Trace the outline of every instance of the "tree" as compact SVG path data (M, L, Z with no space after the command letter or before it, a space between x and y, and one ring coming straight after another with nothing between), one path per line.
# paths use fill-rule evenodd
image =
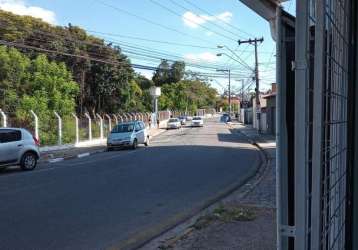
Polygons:
M162 86L162 85L170 83L170 66L167 60L162 60L160 64L154 74L154 75L152 79L156 86Z
M183 79L183 78L185 74L185 64L184 62L176 61L171 66L170 72L170 76L169 83L171 82L172 83L178 82Z

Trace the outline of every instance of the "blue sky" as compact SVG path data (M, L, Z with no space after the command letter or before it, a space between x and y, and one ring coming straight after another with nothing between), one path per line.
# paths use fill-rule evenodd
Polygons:
M252 37L264 37L265 41L259 48L259 56L262 84L262 89L267 89L270 83L275 81L274 65L275 59L274 43L272 40L268 23L237 0L131 0L123 0L119 1L107 0L0 0L0 8L11 10L20 14L28 14L40 17L57 25L65 25L69 23L80 26L86 30L113 34L117 35L92 33L111 41L117 41L127 46L138 52L137 48L168 54L169 58L183 58L190 63L194 63L198 65L208 65L223 68L229 68L233 70L236 80L249 78L250 74L247 68L235 61L230 59L225 55L217 58L216 54L225 50L216 48L217 45L224 45L235 51L249 67L254 66L254 59L253 46L245 45L238 46L237 40ZM157 66L160 59L149 59L127 52L133 63ZM211 83L221 91L221 85L225 87L227 80L217 78ZM147 41L151 40L192 45L201 47L180 46L176 44L167 44ZM189 68L194 71L213 72L213 69ZM150 76L151 72L141 71L143 75ZM287 3L286 7L294 4ZM142 38L146 41L140 40L136 38ZM141 17L149 21L143 21ZM227 54L232 55L226 49ZM193 2L196 6L189 4Z

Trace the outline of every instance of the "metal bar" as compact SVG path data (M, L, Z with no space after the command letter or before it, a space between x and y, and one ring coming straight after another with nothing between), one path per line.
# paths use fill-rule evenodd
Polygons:
M325 30L324 26L325 22L325 0L316 0L316 15L315 38L315 52L314 59L315 57L314 70L314 84L313 127L312 164L312 194L311 198L312 202L311 209L311 250L320 250L321 240L321 179L322 152L323 118L323 91L325 68L324 60L325 46L324 47Z
M287 225L287 203L288 205L287 193L287 131L285 114L286 112L286 99L285 95L286 89L285 72L284 74L285 62L285 51L284 36L282 24L282 8L278 6L276 14L276 28L277 32L276 51L276 77L277 81L276 100L276 152L276 196L277 218L277 250L287 249L287 239L283 239L282 225Z
M296 1L296 35L295 42L296 46L295 53L296 64L303 66L295 69L295 97L295 120L294 139L295 143L294 156L295 194L294 193L295 207L295 229L296 237L294 243L294 249L307 249L307 236L306 232L307 220L307 210L306 206L307 188L307 157L306 153L307 141L307 133L306 129L307 119L307 113L309 101L307 91L309 82L308 65L309 59L307 53L309 47L308 43L309 39L309 26L308 22L309 18L309 12L308 10L309 4L308 0Z

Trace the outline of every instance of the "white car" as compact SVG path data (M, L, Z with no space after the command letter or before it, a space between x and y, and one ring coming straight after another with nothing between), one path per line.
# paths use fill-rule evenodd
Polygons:
M170 118L167 123L167 129L179 129L181 127L181 123L179 119L177 118Z
M5 168L9 166L16 165L20 165L23 170L32 170L36 167L38 159L40 158L39 145L39 141L31 135L32 134L25 129L19 128L0 128L0 168Z
M135 121L133 122L121 123L115 126L108 137L107 142L107 150L110 151L115 148L126 147L130 147L135 150L138 146L138 144L143 144L148 147L149 143L149 134L147 129L145 125L142 121Z
M192 126L195 127L203 127L204 125L204 121L202 117L198 116L194 117L193 116L192 122Z

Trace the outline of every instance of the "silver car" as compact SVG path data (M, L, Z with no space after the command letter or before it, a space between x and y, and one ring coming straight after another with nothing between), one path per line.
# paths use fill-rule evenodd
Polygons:
M13 165L20 165L23 170L32 170L36 167L38 159L40 158L39 145L39 141L31 135L31 133L24 129L20 128L0 128L0 168L4 168Z
M148 147L149 143L149 134L147 129L145 125L142 121L135 121L133 122L121 123L115 126L112 130L108 137L107 142L107 150L110 151L114 148L125 147L130 147L136 149L139 144L143 144Z

